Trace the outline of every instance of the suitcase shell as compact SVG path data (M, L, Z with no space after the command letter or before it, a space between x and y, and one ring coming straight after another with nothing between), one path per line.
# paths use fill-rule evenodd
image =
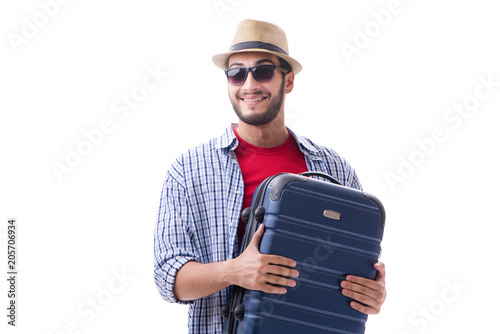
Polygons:
M364 333L367 316L349 306L351 300L341 293L340 283L349 274L374 279L377 271L372 267L379 259L385 220L385 211L379 199L365 192L301 175L284 173L267 178L255 191L250 210L243 213L249 215L241 252L247 246L261 222L266 226L259 248L261 253L285 256L296 261L299 274L295 288L287 288L287 293L283 295L270 294L259 291L246 290L234 285L229 310L220 311L229 317L225 324L224 332L230 334L301 333ZM331 178L327 174L322 177ZM306 173L316 175L321 173Z

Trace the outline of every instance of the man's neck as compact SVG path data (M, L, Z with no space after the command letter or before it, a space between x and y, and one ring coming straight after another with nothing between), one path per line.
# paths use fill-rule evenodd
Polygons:
M245 141L255 146L266 148L274 147L278 146L282 144L287 140L288 136L288 131L286 127L283 123L279 124L274 124L272 123L260 126L253 126L240 121L238 125L237 131L239 136Z

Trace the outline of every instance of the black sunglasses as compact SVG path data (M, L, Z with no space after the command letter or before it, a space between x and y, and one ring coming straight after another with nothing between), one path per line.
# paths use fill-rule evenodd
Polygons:
M236 68L232 68L225 70L226 75L229 83L233 85L239 85L243 84L246 80L249 71L252 73L253 77L257 82L262 83L268 82L272 80L274 76L274 70L276 69L285 73L289 72L285 68L272 64L264 64L248 68L240 67Z

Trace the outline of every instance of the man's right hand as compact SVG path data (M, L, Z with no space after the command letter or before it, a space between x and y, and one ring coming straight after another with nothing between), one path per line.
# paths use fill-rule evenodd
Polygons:
M247 289L258 290L269 293L279 294L283 294L287 292L286 287L294 287L296 283L291 277L298 277L299 273L294 269L289 269L296 266L296 262L290 259L281 256L260 254L258 247L264 231L264 226L260 226L252 238L251 242L242 254L236 258L229 260L211 263L202 264L195 261L188 262L181 267L176 276L174 286L174 293L177 299L186 301L198 299L209 295L219 291L232 284L240 286ZM281 286L274 286L267 283L277 284Z
M297 283L288 277L299 277L299 272L294 269L289 269L296 266L296 262L291 259L282 256L261 254L259 251L259 245L264 232L265 226L262 224L255 233L249 245L240 256L230 261L232 262L230 266L229 280L233 284L252 290L259 290L267 293L282 294L287 292L286 287L294 287ZM282 287L274 286L270 284L276 284Z

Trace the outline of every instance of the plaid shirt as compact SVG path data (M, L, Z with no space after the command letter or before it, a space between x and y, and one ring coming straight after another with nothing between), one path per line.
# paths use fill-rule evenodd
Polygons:
M174 281L178 270L186 263L192 260L202 263L218 262L234 258L238 255L237 232L239 217L242 207L244 182L234 151L238 143L231 126L226 129L222 136L213 139L207 143L188 151L175 160L167 174L162 190L154 241L155 267L154 276L158 291L164 299L170 302L189 304L189 333L222 333L223 318L219 314L220 307L228 301L230 291L229 287L207 297L187 302L178 300L173 293ZM353 168L332 150L322 147L303 137L296 135L290 131L304 155L309 171L320 171L331 175L345 186L361 189L360 183Z

